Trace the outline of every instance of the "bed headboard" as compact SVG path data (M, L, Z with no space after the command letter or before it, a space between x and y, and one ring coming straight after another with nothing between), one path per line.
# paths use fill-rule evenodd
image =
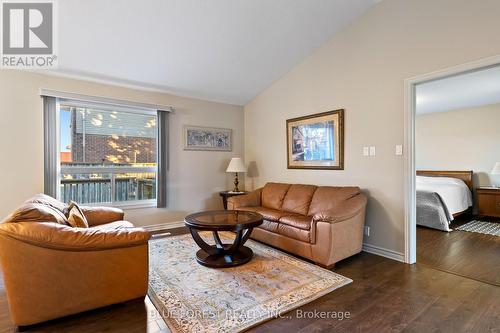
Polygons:
M416 174L420 176L437 177L446 177L457 178L463 180L467 186L468 186L471 191L473 190L473 182L472 178L473 174L473 171L439 171L431 170L427 171L421 170L417 170Z

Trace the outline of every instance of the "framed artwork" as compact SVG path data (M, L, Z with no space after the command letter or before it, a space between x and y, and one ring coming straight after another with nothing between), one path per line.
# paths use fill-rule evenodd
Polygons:
M195 150L218 151L232 151L232 130L230 129L203 127L191 126L184 126L184 150Z
M344 109L339 110L331 111L287 120L287 167L290 169L323 169L344 170Z

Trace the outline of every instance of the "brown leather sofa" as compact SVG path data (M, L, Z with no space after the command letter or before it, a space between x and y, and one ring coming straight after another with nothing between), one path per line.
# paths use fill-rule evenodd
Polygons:
M89 223L89 228L74 228L68 225L65 215L66 205L50 197L43 195L38 195L28 201L3 221L0 225L0 257L11 317L16 326L25 326L76 313L145 296L147 292L148 278L148 245L149 233L140 228L134 228L130 222L123 221L124 216L123 211L115 208L93 207L83 207L83 212Z
M231 197L228 201L228 209L233 209L258 212L264 216L264 223L253 231L251 237L257 240L310 260L324 267L332 267L334 263L361 251L367 199L358 187L338 187L275 183L267 183L264 187L256 190L246 195Z

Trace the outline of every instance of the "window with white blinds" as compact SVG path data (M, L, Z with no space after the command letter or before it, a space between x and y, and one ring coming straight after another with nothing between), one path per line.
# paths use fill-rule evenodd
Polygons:
M168 123L167 112L129 108L118 105L91 103L63 98L44 97L46 173L46 193L66 202L73 201L84 204L106 204L120 206L149 206L166 207L166 183L167 161L166 156Z

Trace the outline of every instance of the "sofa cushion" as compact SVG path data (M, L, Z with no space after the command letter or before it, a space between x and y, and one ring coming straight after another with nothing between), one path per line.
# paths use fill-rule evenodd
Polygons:
M312 199L313 195L317 188L317 186L311 185L307 185L295 184L290 186L283 201L282 208L283 211L304 215L308 213L310 203Z
M360 193L359 187L338 187L322 186L317 188L312 198L308 214L306 214L310 216L333 209L340 204L346 200Z
M25 203L8 216L3 222L5 223L28 222L54 222L60 224L67 225L67 220L64 214L58 210L50 206L38 203Z
M90 227L89 226L88 222L84 214L81 209L78 205L77 203L72 201L69 206L68 221L69 225L73 227L86 228Z
M104 224L116 221L120 221L124 219L124 214L123 210L115 207L100 207L80 206L80 207L86 218L88 222L89 226Z
M44 194L40 193L27 200L25 203L36 203L46 205L56 209L61 212L65 213L67 206L66 204L56 199Z
M89 251L120 248L146 244L150 237L150 233L141 228L118 228L106 230L95 228L75 228L51 222L31 223L22 222L4 224L0 226L0 233L6 234L15 239L51 249L64 250Z
M238 209L240 210L247 211L256 212L262 215L266 220L273 221L277 222L284 214L281 211L267 208L258 206L260 207L242 207Z
M304 242L310 243L310 231L308 230L304 230L300 229L281 223L279 223L277 233L284 236Z
M282 208L283 201L287 192L290 187L290 184L278 183L268 183L262 188L261 203L263 207L269 208L277 210L281 210Z
M263 223L257 227L277 234L278 230L279 223L275 221L263 220Z
M311 216L307 216L295 214L293 215L287 215L280 218L279 221L280 223L288 225L292 227L298 228L304 230L310 230L312 221L312 217Z

